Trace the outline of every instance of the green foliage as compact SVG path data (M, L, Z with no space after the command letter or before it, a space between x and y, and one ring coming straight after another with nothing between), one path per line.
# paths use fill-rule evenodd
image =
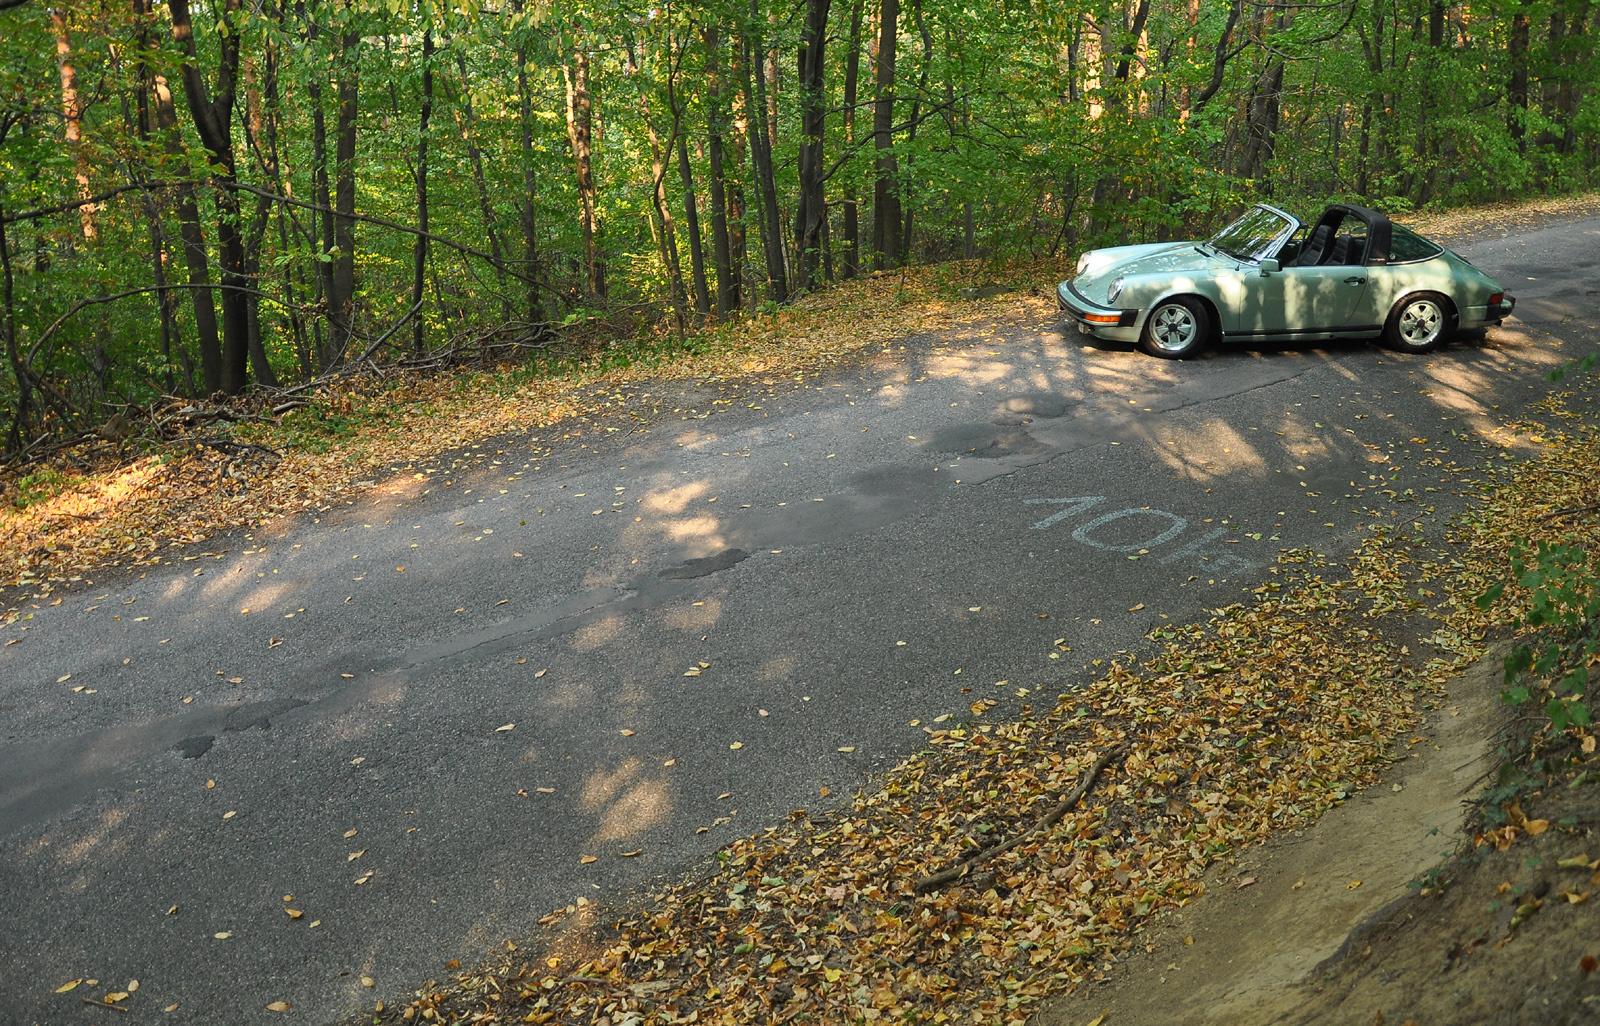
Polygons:
M10 502L18 509L24 509L31 505L51 498L64 488L68 482L64 476L53 470L46 468L20 478L17 482L17 492Z
M1562 541L1519 541L1511 550L1512 582L1527 593L1526 605L1520 608L1517 621L1524 635L1505 658L1503 702L1517 706L1543 701L1542 710L1550 734L1591 723L1591 706L1586 696L1591 666L1600 660L1600 565L1582 546ZM1504 598L1506 583L1497 583L1477 600L1485 609Z
M430 244L424 261L421 348L445 351L488 326L546 324L585 356L647 364L666 350L603 348L608 339L695 333L707 316L691 308L689 202L694 198L705 274L714 279L711 136L721 139L731 262L742 284L738 306L713 317L772 313L748 81L753 67L767 76L781 265L794 267L803 98L795 72L806 0L699 0L645 10L626 5L421 6L374 0L245 6L228 25L215 5L196 8L194 70L215 91L226 36L242 53L231 140L240 183L236 217L179 88L167 121L153 103L153 82L185 80L168 7L66 5L59 24L40 0L0 13L0 212L8 216L125 188L102 203L3 225L12 274L0 331L9 369L0 376L0 429L7 443L100 422L106 409L168 393L205 393L202 321L219 313L222 228L243 235L264 373L303 380L367 349L413 307L424 71L434 83L427 152ZM1228 0L964 4L949 0L901 3L892 104L876 87L877 5L835 0L823 57L825 264L840 279L853 251L862 264L1056 258L1090 246L1198 237L1258 197L1309 213L1330 198L1361 200L1397 212L1591 187L1600 155L1596 9L1577 0L1529 0L1518 5L1361 0L1330 6L1243 5ZM594 222L587 224L568 100L581 60L594 106L591 173ZM874 254L875 196L893 192L904 209L902 253ZM350 344L333 346L328 290L347 260L353 288ZM353 160L339 160L340 83L357 77ZM357 219L335 231L317 205L339 202L341 172ZM417 356L409 323L376 350L392 359ZM852 37L856 44L855 106L844 103ZM76 116L63 89L63 64L78 81ZM883 137L872 130L880 99L893 128ZM848 211L856 213L856 246L847 241Z

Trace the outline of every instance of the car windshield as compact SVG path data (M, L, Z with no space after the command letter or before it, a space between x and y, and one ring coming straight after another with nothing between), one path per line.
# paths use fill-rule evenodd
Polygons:
M1255 261L1273 252L1275 247L1294 227L1293 222L1278 213L1258 205L1210 240L1209 244L1219 251L1240 260Z

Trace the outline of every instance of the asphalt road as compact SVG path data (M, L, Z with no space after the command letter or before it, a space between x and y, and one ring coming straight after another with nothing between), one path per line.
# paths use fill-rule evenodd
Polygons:
M613 901L700 864L718 845L803 807L822 808L920 746L922 726L983 696L1046 702L1161 622L1191 619L1269 578L1281 547L1349 551L1377 502L1426 533L1465 502L1438 462L1480 460L1483 434L1547 393L1546 371L1593 346L1600 317L1600 217L1458 247L1520 297L1518 320L1420 359L1352 343L1313 349L1225 349L1179 365L1092 344L1039 318L918 340L804 385L780 379L741 390L661 384L628 390L650 425L510 436L398 471L316 520L214 541L146 574L105 573L7 629L0 657L0 1023L268 1022L268 1002L289 1001L300 1021L327 1022L398 999L457 959L467 964L577 897ZM80 1003L139 980L126 1017Z

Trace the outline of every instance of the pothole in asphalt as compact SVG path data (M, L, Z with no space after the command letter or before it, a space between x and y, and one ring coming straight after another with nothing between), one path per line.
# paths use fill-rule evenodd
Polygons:
M733 566L747 558L750 554L747 550L736 548L729 548L708 557L687 560L679 566L665 569L659 572L659 577L670 580L681 580L701 578Z

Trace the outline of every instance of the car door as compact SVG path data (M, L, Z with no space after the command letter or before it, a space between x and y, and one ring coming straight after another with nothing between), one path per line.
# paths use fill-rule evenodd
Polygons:
M1244 336L1335 332L1347 323L1357 307L1366 283L1366 269L1361 267L1320 265L1307 267L1287 267L1263 274L1257 267L1244 267L1237 283L1239 301L1230 333Z

